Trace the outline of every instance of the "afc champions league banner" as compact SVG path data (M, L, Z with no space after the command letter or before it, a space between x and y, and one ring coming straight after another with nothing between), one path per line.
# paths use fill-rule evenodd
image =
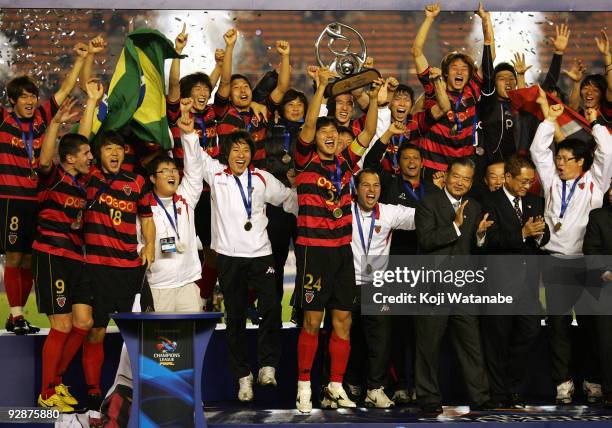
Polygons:
M195 412L194 399L194 363L193 352L194 324L192 320L170 322L165 321L145 322L142 327L142 347L140 359L140 372L139 377L140 383L141 409L139 418L141 427L156 427L171 426L188 428L195 427L194 416ZM201 411L201 403L198 403L198 411Z

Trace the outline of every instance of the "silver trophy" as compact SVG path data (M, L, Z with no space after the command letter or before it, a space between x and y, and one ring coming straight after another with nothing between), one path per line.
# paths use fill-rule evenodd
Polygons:
M368 85L382 75L375 69L362 69L367 57L367 49L365 41L359 32L355 29L347 25L338 22L334 22L326 26L319 36L315 44L315 54L319 66L328 66L330 70L335 71L341 78L332 82L326 87L325 96L328 97L334 96L354 90ZM329 65L325 64L322 58L321 45L327 36L329 39L327 46L333 56L333 60ZM356 39L359 43L360 53L351 52L351 42ZM339 45L338 41L344 44L343 48L335 47L334 44Z

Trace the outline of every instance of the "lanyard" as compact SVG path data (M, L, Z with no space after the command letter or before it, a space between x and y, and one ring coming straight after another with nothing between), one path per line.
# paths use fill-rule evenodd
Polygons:
M202 135L201 144L202 149L207 147L207 141L206 126L205 122L202 118L195 116L195 123L200 127Z
M411 184L407 183L406 182L406 181L402 179L402 184L404 188L417 202L421 201L425 194L425 187L423 183L420 183L418 188L419 192L419 193L418 197L417 195L414 191Z
M163 210L168 220L172 227L175 232L178 239L180 242L180 236L178 230L178 214L177 210L176 203L174 196L172 197L174 216L174 221L166 209L164 204L155 192L152 192L154 197L158 204Z
M394 171L396 171L399 169L398 162L398 157L399 149L402 143L404 138L404 134L399 135L399 141L396 145L395 142L397 138L394 135L391 140L391 141L394 147L395 146L394 152L392 158L392 163Z
M247 169L248 179L248 200L241 183L238 177L234 176L236 182L239 188L244 206L246 210L249 222L251 220L252 208L252 188L251 184L252 182L252 177L250 169Z
M578 176L575 180L571 187L570 192L566 200L566 181L562 180L563 187L562 192L562 198L560 216L561 220L564 216L565 212L574 193L576 186L578 182L582 177L583 176Z
M291 139L291 134L285 126L285 130L283 136L284 137L283 144L283 148L285 152L285 153L289 153L290 149Z
M239 115L243 122L244 124L246 118L248 119L248 123L245 124L245 128L248 133L250 133L252 128L252 116L248 113L250 112L239 112Z
M340 200L341 192L341 185L342 175L339 158L335 157L334 158L335 160L336 170L335 174L330 174L331 176L330 178L336 189L336 194L338 202Z
M461 102L463 95L463 90L460 95L458 97L456 102L454 106L453 113L454 118L456 125L458 134L462 129L462 125L460 120L459 119L457 111Z
M60 169L61 169L64 174L71 178L73 185L79 189L82 193L86 195L87 192L79 182L76 177L71 174L67 171L65 170L61 164L59 164Z
M371 222L369 232L367 248L364 239L363 228L361 224L361 214L357 202L354 202L355 209L356 213L356 219L362 248L364 252L365 256L368 256L371 244L375 222L376 217L376 213L375 208L371 213Z
M29 129L28 134L26 139L26 134L23 130L22 123L14 112L11 115L17 124L22 134L22 140L29 159L30 168L32 168L33 154L33 123L29 121Z
M106 182L106 178L104 182L100 187L95 194L92 200L88 201L86 208L87 210L91 209L94 204L95 204L97 199L107 190L110 188L116 179L118 175L119 174L114 174L110 182Z

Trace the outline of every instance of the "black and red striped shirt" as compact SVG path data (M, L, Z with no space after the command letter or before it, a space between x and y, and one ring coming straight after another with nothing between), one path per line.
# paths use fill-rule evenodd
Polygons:
M217 136L217 124L215 110L212 105L207 105L202 112L190 113L190 117L194 118L195 124L195 130L199 137L201 147L206 150L209 155L214 158L218 158L220 151ZM180 101L170 102L167 98L166 105L167 116L173 139L173 147L172 152L175 163L182 173L183 167L183 160L184 154L180 137L181 133L180 129L176 124L181 115L180 106Z
M350 182L358 161L365 152L366 148L360 145L357 138L339 155L332 160L322 160L317 154L313 143L307 143L298 138L295 156L295 166L299 173L296 178L299 210L297 222L297 244L307 246L335 247L343 245L350 245L352 237L352 222ZM337 188L334 184L338 163L340 168L340 197L337 201ZM338 208L342 209L342 217L334 218L333 211Z
M423 163L425 167L436 170L445 171L452 159L474 155L475 151L474 145L476 118L476 105L480 97L482 80L475 72L473 77L469 80L461 92L447 91L451 104L451 110L441 118L426 132L421 140L421 145L423 156ZM425 89L425 109L430 110L436 103L434 86L429 77L431 66L417 76ZM456 127L456 134L453 135L452 127Z
M0 107L0 115L2 119L0 126L0 199L19 199L36 201L37 197L38 178L32 174L32 169L36 170L38 166L41 145L48 125L59 108L53 97L45 103L39 106L31 119L20 119L21 128L11 113L7 109ZM30 124L32 128L32 165L31 165L25 145L29 137Z
M115 176L108 174L96 169L91 175L87 191L87 209L85 213L84 236L88 263L109 266L129 268L139 266L141 262L137 249L137 230L136 225L137 217L151 217L152 213L147 194L144 190L145 182L143 177L134 173L122 170Z
M40 191L38 195L39 211L38 216L37 233L32 248L39 251L84 262L82 232L83 217L86 204L86 187L89 175L75 177L67 173L61 165L53 165L48 174L40 174Z
M250 108L248 112L240 112L233 106L228 98L221 97L217 92L213 104L216 116L218 120L217 125L217 133L219 140L219 145L223 144L225 138L237 130L246 130L250 134L255 146L255 152L252 157L253 166L260 168L264 168L266 155L265 148L265 142L267 131L267 123L256 116ZM278 105L274 103L269 96L266 101L266 106L268 109L267 121L270 122Z

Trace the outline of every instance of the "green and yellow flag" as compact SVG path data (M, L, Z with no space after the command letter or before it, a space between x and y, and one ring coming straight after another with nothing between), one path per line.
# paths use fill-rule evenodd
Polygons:
M107 91L95 114L92 129L93 134L103 131L117 130L129 124L133 132L140 140L156 142L165 150L172 148L172 140L169 133L166 112L164 66L164 60L168 58L183 58L177 54L171 41L158 31L150 29L139 29L127 35L126 40Z

